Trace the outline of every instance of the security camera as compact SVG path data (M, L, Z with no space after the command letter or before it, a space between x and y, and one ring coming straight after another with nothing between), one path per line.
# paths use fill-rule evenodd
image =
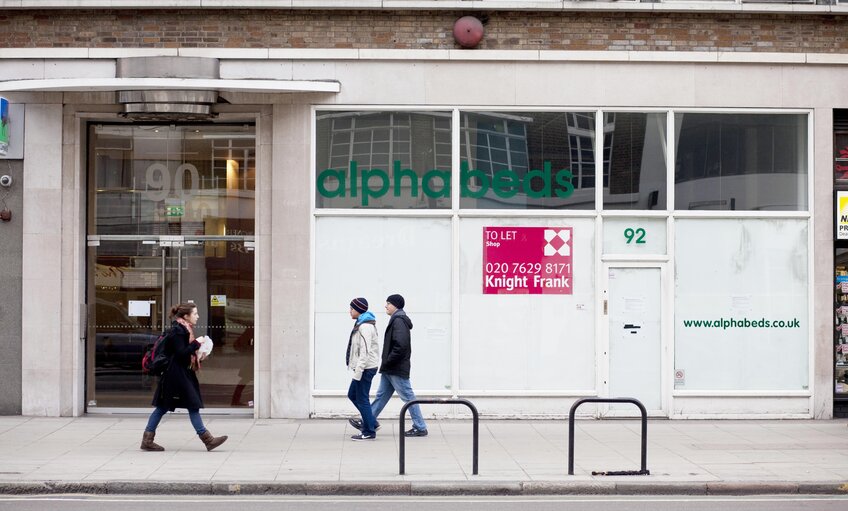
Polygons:
M0 186L6 187L7 188L11 186L13 182L12 176L8 175L3 175L1 176L0 177Z

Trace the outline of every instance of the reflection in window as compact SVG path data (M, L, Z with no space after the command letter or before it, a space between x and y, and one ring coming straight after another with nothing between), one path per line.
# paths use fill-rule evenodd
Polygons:
M594 149L594 112L463 112L461 118L462 127L460 155L461 208L545 209L594 209L595 166Z
M253 235L256 167L254 126L196 125L188 126L102 125L90 126L90 148L92 224L89 229L90 234L107 235Z
M666 208L666 113L609 112L604 114L604 124L605 186L609 182L608 192L604 194L604 209L634 209L645 210Z
M574 176L574 182L575 188L582 189L594 188L595 184L594 128L594 113L569 113L565 115L568 122L569 141L572 172ZM605 164L609 153L605 151ZM608 185L605 175L604 186Z
M686 113L676 115L677 138L677 151L675 173L675 208L681 210L807 210L807 116L802 114L732 114Z
M451 116L449 112L369 112L320 112L317 117L316 182L316 203L318 207L333 208L365 207L370 208L450 208Z
M834 109L833 113L834 149L834 189L840 191L848 191L848 110L844 109Z

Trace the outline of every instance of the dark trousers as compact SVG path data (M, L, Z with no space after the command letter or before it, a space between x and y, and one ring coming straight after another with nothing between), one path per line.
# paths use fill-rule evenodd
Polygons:
M377 372L377 368L363 370L364 371L359 381L352 379L348 393L348 397L360 413L362 420L361 434L365 436L375 436L376 421L371 408L369 397L372 380Z

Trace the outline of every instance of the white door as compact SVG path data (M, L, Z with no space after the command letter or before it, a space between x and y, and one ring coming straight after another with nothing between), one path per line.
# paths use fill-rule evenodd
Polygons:
M606 396L611 398L622 397L636 398L644 405L650 415L665 415L662 387L664 359L663 324L663 269L659 266L631 266L607 264L606 319L608 332ZM609 405L606 415L621 416L639 416L639 409L633 404Z

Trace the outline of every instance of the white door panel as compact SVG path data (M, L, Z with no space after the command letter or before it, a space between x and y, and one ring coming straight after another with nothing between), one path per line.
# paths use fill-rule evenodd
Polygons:
M628 397L639 399L649 412L658 412L663 410L662 393L662 346L662 270L658 267L622 267L608 266L608 352L609 368L607 389L609 398ZM638 408L631 404L609 405L610 415L638 415Z

